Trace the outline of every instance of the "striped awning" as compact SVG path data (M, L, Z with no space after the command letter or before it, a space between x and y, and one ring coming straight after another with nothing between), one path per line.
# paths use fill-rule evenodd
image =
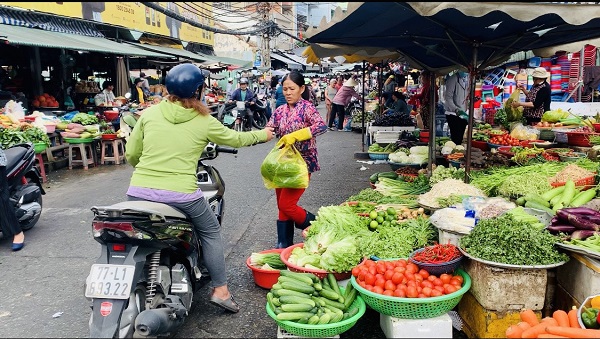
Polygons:
M46 31L96 37L105 37L102 33L96 29L95 25L92 23L66 18L29 12L20 10L11 10L3 8L0 8L0 24L15 26L19 26L31 28L38 28Z
M203 62L207 61L207 57L182 49L173 48L164 46L160 46L148 44L143 44L131 42L126 42L135 47L140 49L144 49L155 52L168 55L180 57L194 61Z
M172 56L136 47L128 44L116 42L105 38L79 35L47 31L36 28L31 28L19 26L4 25L0 25L0 40L6 40L9 44L53 48L60 48L83 51L91 51L112 54L134 56L152 57L172 59Z

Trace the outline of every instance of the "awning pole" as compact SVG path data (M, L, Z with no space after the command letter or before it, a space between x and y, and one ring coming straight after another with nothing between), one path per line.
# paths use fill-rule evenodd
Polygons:
M435 138L436 140L435 120L436 108L435 95L436 91L435 80L436 76L435 72L430 72L429 79L429 106L430 106L429 113L429 122L428 131L429 129L428 155L429 159L427 168L427 172L428 176L431 176L433 163L435 162L436 147Z
M362 124L361 126L362 130L361 134L362 140L362 152L366 151L365 150L365 94L364 96L366 83L365 75L366 73L365 60L363 60L363 64L362 66L363 68L361 92L362 100Z
M472 140L473 122L474 118L475 84L475 78L477 74L478 67L477 66L477 50L478 45L476 43L473 47L473 57L472 64L469 68L469 111L468 120L466 154L465 175L464 182L468 184L470 180L471 154L472 147L471 144Z

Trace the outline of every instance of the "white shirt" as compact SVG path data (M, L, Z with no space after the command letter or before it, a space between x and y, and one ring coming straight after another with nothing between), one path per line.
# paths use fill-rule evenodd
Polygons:
M0 148L0 166L6 166L7 164L7 159L4 152L2 148ZM3 178L2 180L4 180Z

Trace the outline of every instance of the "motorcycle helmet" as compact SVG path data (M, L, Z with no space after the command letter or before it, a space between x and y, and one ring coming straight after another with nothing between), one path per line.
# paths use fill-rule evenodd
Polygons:
M239 82L239 84L248 84L248 79L244 77L245 78L241 78Z
M201 70L196 66L192 64L181 64L172 68L167 74L165 80L166 87L168 92L180 98L191 98L195 96L196 91L204 85L205 78Z

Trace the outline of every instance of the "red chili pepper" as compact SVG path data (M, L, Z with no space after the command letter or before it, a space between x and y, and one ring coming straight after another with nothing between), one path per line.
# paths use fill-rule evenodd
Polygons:
M416 253L413 257L414 260L425 263L442 263L450 261L457 258L461 255L456 246L452 244L437 244L437 243L433 245L426 248L420 252Z

